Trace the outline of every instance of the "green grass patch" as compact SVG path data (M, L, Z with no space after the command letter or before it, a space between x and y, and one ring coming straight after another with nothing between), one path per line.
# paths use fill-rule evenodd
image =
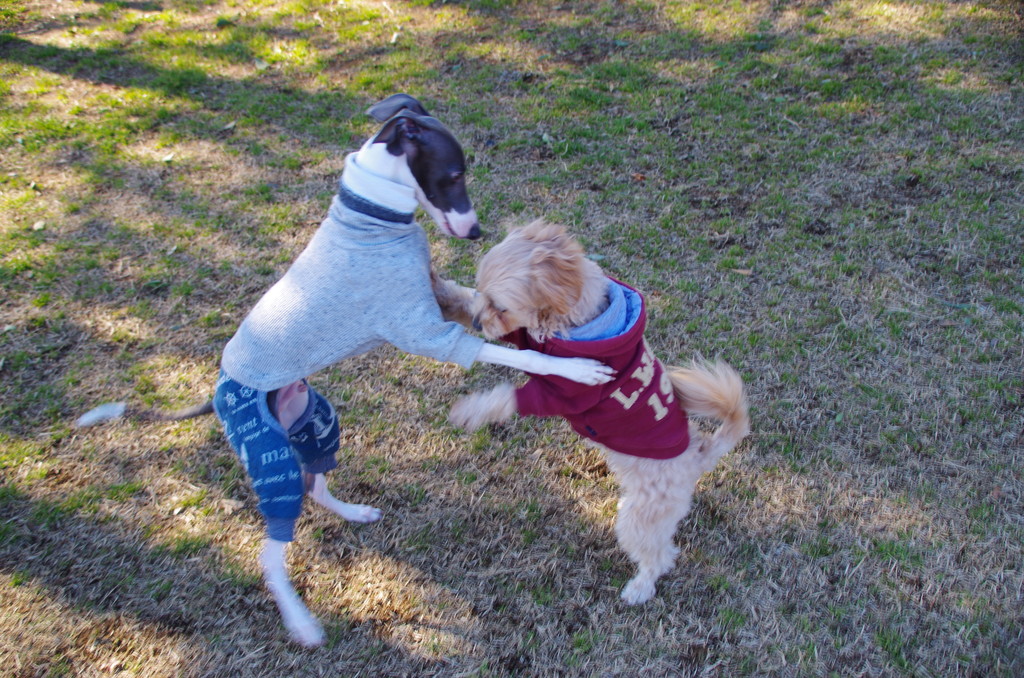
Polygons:
M464 142L470 190L485 236L474 242L443 238L420 210L438 272L469 284L479 259L511 227L539 216L565 223L607 273L642 290L647 304L647 340L667 365L699 355L725 358L745 376L754 433L697 484L692 511L675 532L681 556L643 608L624 607L614 598L630 572L615 539L617 480L562 422L521 418L469 435L445 423L450 404L467 391L526 378L491 366L468 371L381 348L310 377L337 406L342 435L337 484L385 510L386 524L351 531L312 506L288 559L298 591L329 630L321 662L339 674L414 675L438 668L457 675L693 673L710 666L730 675L856 673L1020 676L1022 661L1015 647L1021 535L1019 448L1024 301L1021 185L1024 137L1013 111L1021 89L1020 15L1012 1L756 5L724 0L366 2L322 0L30 3L14 0L0 7L0 555L17 601L11 623L67 640L58 649L7 634L20 661L43 674L142 671L140 656L165 672L245 673L249 655L221 651L266 635L265 592L252 560L262 532L246 473L212 418L178 425L126 420L82 431L70 427L77 414L104 400L161 407L191 404L211 394L221 351L248 311L305 247L329 207L345 157L377 129L366 107L399 90L415 95ZM302 658L283 633L265 672L287 675ZM189 637L203 664L183 669L166 653L168 637ZM151 634L107 622L95 638L95 610L144 621Z

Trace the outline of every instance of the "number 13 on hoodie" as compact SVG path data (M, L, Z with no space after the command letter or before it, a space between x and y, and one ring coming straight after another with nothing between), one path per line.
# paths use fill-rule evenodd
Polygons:
M611 397L620 403L625 410L630 410L643 395L645 391L650 387L657 373L659 377L657 391L651 390L646 402L654 411L654 418L658 422L668 414L667 406L673 403L675 399L674 392L669 375L657 361L645 338L644 343L644 351L641 357L641 363L629 378L639 382L634 390L627 396L623 391L624 385L612 392Z

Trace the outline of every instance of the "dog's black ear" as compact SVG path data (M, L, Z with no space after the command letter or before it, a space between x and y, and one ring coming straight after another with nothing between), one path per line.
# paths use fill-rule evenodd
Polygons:
M416 144L411 142L417 141L421 133L421 127L417 122L413 114L403 111L385 123L374 138L372 143L386 143L389 152L395 155L415 153Z
M388 120L403 110L408 110L417 115L428 116L429 114L419 101L412 97L403 93L392 95L369 108L366 113L378 121L383 122Z
M395 116L385 123L378 132L374 139L374 143L391 143L401 138L412 140L417 139L421 131L421 127L411 115L403 113Z

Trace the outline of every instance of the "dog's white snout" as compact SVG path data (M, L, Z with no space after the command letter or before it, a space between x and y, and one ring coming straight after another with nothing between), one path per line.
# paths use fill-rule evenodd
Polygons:
M480 228L479 223L475 210L471 210L465 213L460 213L453 211L447 212L443 215L452 232L456 237L474 240L480 238L482 233Z

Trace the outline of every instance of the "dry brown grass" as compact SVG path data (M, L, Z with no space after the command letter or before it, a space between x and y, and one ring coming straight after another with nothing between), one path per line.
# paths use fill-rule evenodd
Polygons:
M23 1L0 18L0 212L0 674L16 676L455 676L1020 675L1024 549L1022 283L1024 240L1021 9L1015 2L562 2L186 1L99 3ZM384 349L339 365L312 380L340 406L343 423L341 470L330 479L336 495L382 507L386 518L376 526L348 526L310 507L292 551L293 577L305 600L330 629L327 647L308 652L289 644L255 566L262 530L245 476L212 419L169 425L124 423L78 432L68 422L96 402L119 399L168 407L194 402L209 394L222 346L248 309L299 252L323 216L345 155L372 129L361 110L396 89L418 95L463 138L473 161L470 189L489 234L482 245L434 239L433 256L446 273L469 283L475 259L511 225L540 215L567 223L608 271L648 293L652 342L667 362L720 354L743 371L753 401L754 435L699 484L693 512L679 530L680 562L645 607L627 608L616 597L631 571L612 534L617 492L599 457L559 422L524 421L471 436L449 427L445 413L458 394L514 376L495 368L460 369Z

